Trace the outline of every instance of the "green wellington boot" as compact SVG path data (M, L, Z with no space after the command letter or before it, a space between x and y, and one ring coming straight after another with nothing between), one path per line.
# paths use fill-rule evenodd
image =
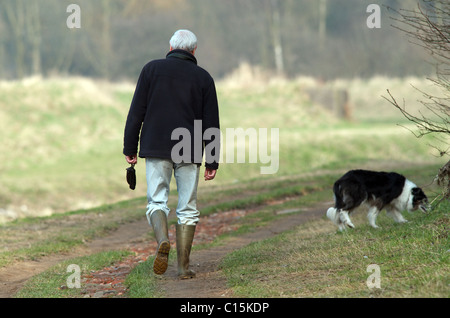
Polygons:
M195 277L195 272L189 269L189 258L191 250L193 240L196 227L195 225L184 225L176 224L176 238L177 252L178 274L179 279L187 279Z
M170 244L168 236L168 231L167 218L166 214L162 211L156 211L151 214L151 222L155 235L156 241L158 242L158 246L155 257L154 261L153 266L154 273L160 275L164 274L167 269L168 265L168 261L170 248Z

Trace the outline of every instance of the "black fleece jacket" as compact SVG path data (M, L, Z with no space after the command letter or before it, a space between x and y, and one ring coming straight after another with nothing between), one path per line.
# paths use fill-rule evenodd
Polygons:
M123 155L136 155L140 138L139 158L152 157L167 159L171 159L172 148L181 141L182 137L178 140L171 140L172 132L177 128L185 128L190 132L191 140L191 163L201 164L204 146L213 140L203 140L203 132L209 128L219 128L219 115L217 98L214 80L207 71L197 65L197 60L192 54L186 51L177 49L169 52L164 59L152 60L144 66L139 77L127 118L124 134L124 142ZM202 147L200 156L194 156L194 120L201 120L202 132ZM206 167L212 169L218 169L219 161L206 157ZM214 157L219 157L216 152Z

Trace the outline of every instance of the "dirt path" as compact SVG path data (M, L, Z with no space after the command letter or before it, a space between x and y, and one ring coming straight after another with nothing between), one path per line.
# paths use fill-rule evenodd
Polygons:
M126 289L122 283L127 274L137 262L144 261L147 256L153 254L156 244L149 241L148 233L151 229L148 224L146 218L141 221L125 224L109 236L92 241L87 247L81 248L71 253L44 257L38 260L20 262L0 269L0 298L12 297L25 283L30 278L67 259L114 249L130 249L136 252L135 256L112 268L103 270L83 278L83 283L90 286L86 291L86 297L124 297ZM225 277L218 267L222 258L227 254L252 242L264 239L293 228L310 220L322 217L331 202L326 202L309 209L302 209L300 214L296 211L279 211L287 215L256 231L231 239L224 245L191 252L191 264L197 275L196 279L178 280L176 273L176 261L171 264L165 274L159 278L159 283L166 297L179 298L196 298L233 297L232 291L227 289ZM195 237L194 244L210 241L219 233L233 230L233 220L240 211L228 214L223 212L201 220ZM171 241L175 242L173 230L170 231ZM215 221L210 219L216 217Z
M46 256L34 261L28 261L18 262L0 269L0 298L7 298L11 297L24 285L27 280L36 275L65 260L77 257L114 249L123 249L128 248L137 242L142 241L144 236L146 236L149 230L149 226L145 218L143 221L135 222L123 225L107 237L97 239L93 241L85 247L77 249L69 253L65 253L54 255Z
M183 280L178 279L176 274L176 264L169 266L168 270L161 280L161 286L167 297L176 298L211 298L232 297L234 296L231 290L227 288L225 277L218 267L223 257L235 250L243 247L253 242L268 238L295 227L311 220L323 217L331 202L326 202L309 209L302 209L301 213L293 213L275 221L269 225L247 234L230 239L227 244L199 251L194 251L191 255L191 266L197 274L195 279Z

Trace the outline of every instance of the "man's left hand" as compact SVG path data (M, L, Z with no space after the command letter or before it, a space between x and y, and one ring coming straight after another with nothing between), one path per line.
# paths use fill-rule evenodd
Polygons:
M132 155L130 156L125 156L126 160L129 164L136 164L137 162L137 155Z

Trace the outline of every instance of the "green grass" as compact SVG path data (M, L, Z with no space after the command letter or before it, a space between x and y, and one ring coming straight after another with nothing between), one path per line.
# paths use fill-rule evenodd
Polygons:
M362 210L352 216L356 229L338 233L336 228L325 216L320 220L313 221L272 238L254 243L230 254L222 261L221 268L227 277L228 284L236 297L250 298L255 297L287 297L291 298L304 297L422 297L429 298L433 297L446 298L450 296L449 257L450 244L448 239L450 202L445 200L427 215L421 212L405 213L405 217L411 222L404 224L397 224L384 213L380 214L377 222L381 229L373 229L367 224L366 215ZM431 199L440 193L436 185L429 187L429 181L436 171L436 167L423 167L399 170L419 184L426 185L426 191ZM372 272L366 272L369 264L377 264L381 270L381 289L369 289L366 282ZM317 202L323 201L323 195L320 191L304 197ZM301 206L302 198L284 204L285 209L293 205ZM313 198L316 193L321 197Z
M127 292L127 297L134 298L152 298L165 297L164 293L159 289L158 284L159 278L153 274L153 261L154 257L150 257L147 261L139 264L135 267L133 269L127 277L125 283L128 289ZM173 262L173 252L171 252L169 258L169 262Z
M449 217L450 203L446 201L428 215L419 212L406 216L410 223L402 225L396 224L385 215L381 215L378 222L382 229L371 229L366 223L365 216L361 215L356 218L358 222L356 229L339 234L328 220L315 221L270 239L254 243L227 256L221 266L236 297L291 297L405 297L448 298L450 294L448 268L449 270ZM371 263L380 266L381 288L368 288L367 281L372 272L367 272L367 268Z
M100 207L87 210L79 210L47 217L31 217L20 219L4 225L0 225L0 241L4 249L0 252L0 266L5 266L15 261L28 260L36 260L47 255L56 254L69 251L76 247L83 246L91 240L108 234L122 224L141 218L143 214L141 207L142 200L132 200L112 205L107 205Z

